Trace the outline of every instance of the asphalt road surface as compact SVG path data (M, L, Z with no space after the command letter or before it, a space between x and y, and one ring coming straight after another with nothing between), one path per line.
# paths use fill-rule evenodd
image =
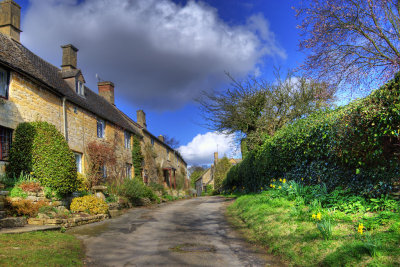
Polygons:
M225 219L224 212L229 200L221 197L203 197L163 204L150 208L144 208L132 209L120 217L94 224L77 227L68 231L84 241L87 257L86 266L220 266L282 266L276 259L268 255L264 250L250 246L229 226Z

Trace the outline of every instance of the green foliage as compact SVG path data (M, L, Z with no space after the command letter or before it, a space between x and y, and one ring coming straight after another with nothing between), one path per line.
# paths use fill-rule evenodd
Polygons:
M242 163L233 167L224 182L224 188L231 191L233 187L240 188L244 187L251 191L257 191L261 187L269 184L271 180L281 177L289 180L302 181L308 185L324 183L330 192L337 187L346 188L356 193L372 196L379 196L388 192L391 188L392 179L399 176L400 172L399 161L395 155L399 152L400 136L400 92L399 87L400 73L393 80L372 93L367 97L353 102L348 105L333 110L329 109L316 112L305 118L299 119L277 131L273 137L266 137L262 146L257 150L249 152Z
M26 193L18 186L14 186L16 187L13 187L9 193L9 196L12 197L18 197L26 199L25 198L27 197L27 193Z
M141 198L148 198L152 201L156 201L157 197L150 187L147 187L143 182L138 179L125 179L122 185L120 186L119 191L119 195L127 198L133 204L135 204L139 202Z
M317 227L320 232L325 240L330 240L332 237L332 221L328 218L323 218L321 222L317 223Z
M195 184L197 179L205 172L205 169L203 167L199 166L192 166L189 171L190 171L191 174L190 175L191 187L194 188L195 188Z
M143 169L142 165L144 160L144 157L142 153L139 139L135 136L133 136L132 155L132 159L134 170L134 176L135 178L142 177L142 173Z
M73 199L71 204L70 207L71 212L77 213L78 212L86 212L90 214L107 214L108 212L108 206L105 201L100 198L97 197L92 195L86 195L88 196L78 197Z
M74 156L62 134L57 130L55 126L46 122L34 122L30 123L20 123L15 131L15 138L10 153L10 163L7 169L8 176L17 176L23 173L30 173L33 177L38 179L43 186L48 186L63 194L66 194L75 191L77 187L77 176L76 165Z
M214 177L214 188L216 191L220 191L220 188L221 190L223 180L225 179L228 172L232 165L229 161L229 159L225 156L221 159L219 159L215 166Z

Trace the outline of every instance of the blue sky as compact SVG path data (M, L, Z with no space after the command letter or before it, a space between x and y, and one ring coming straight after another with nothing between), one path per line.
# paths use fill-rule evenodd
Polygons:
M102 79L114 81L116 88L116 106L135 120L137 109L145 109L148 128L155 135L163 134L177 139L183 147L181 151L191 164L201 164L210 163L213 158L212 152L218 144L220 154L234 155L228 144L232 139L216 135L201 126L204 122L199 114L198 108L192 100L201 90L222 89L228 86L224 71L232 73L237 80L256 73L271 80L272 66L277 65L284 69L299 67L305 55L298 51L298 30L292 0L211 0L197 1L175 0L137 0L133 1L123 0L87 0L83 1L69 0L16 0L22 6L22 28L21 41L29 49L56 66L61 64L61 44L72 43L79 48L78 65L82 70L89 88L97 91L94 73L98 73ZM162 21L158 16L166 16Z

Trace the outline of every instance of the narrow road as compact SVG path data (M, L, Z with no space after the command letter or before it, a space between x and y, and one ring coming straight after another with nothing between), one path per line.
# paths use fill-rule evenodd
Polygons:
M221 197L202 197L160 205L154 208L145 208L133 209L120 217L95 224L78 227L68 231L84 241L87 258L87 266L232 266L278 266L281 265L272 258L267 258L265 251L261 250L257 251L247 244L230 228L224 217L224 213L228 200Z

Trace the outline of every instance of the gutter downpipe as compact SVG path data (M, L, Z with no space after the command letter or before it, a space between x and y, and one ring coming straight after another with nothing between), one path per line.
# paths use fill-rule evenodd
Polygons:
M63 114L63 123L64 136L67 141L68 141L68 137L67 124L67 119L66 106L66 102L67 98L65 97L62 98Z

